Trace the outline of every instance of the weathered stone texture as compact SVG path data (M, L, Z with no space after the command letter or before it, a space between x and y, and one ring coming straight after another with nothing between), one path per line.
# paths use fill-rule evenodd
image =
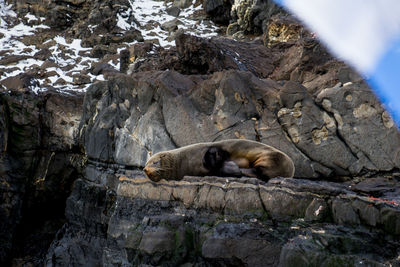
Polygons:
M382 119L383 110L378 101L364 83L353 84L364 93L357 95L357 103L343 103L343 95L349 90L348 85L325 89L318 94L316 102L311 94L300 83L288 82L282 87L277 83L267 79L260 79L248 72L230 70L206 76L186 76L173 71L159 72L146 72L134 74L130 77L121 75L106 82L97 83L88 91L80 133L89 158L131 166L142 167L151 153L200 142L220 140L230 138L243 138L260 141L273 146L283 151L293 158L296 166L296 177L320 177L354 175L399 169L398 150L400 143L400 135L395 127L386 127ZM370 105L365 103L372 103L377 109L374 117L355 117L353 113L361 105ZM372 134L379 145L366 141ZM390 141L384 138L391 135ZM376 121L371 125L370 120Z

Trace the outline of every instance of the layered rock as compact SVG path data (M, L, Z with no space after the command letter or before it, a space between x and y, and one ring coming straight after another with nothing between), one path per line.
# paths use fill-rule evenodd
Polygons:
M141 172L129 172L131 178L120 175L116 195L111 196L94 183L82 180L76 181L74 192L67 203L76 203L66 208L70 221L60 233L62 238L54 242L47 257L47 265L85 264L90 266L100 264L107 266L124 265L180 265L189 264L211 266L217 265L292 266L295 262L304 266L311 264L320 265L341 262L352 265L362 262L370 265L397 264L398 242L392 238L400 233L400 211L396 205L381 200L359 196L345 186L334 183L287 179L275 179L267 184L256 179L204 177L186 177L180 181L162 181L156 184L145 178ZM111 199L114 203L113 208L106 207ZM78 196L83 201L75 201Z
M295 219L303 219L307 222L335 222L339 224L362 225L383 230L389 234L400 235L400 222L397 218L400 214L396 204L377 199L360 196L351 191L348 187L336 183L324 182L316 182L298 179L298 180L277 178L272 180L268 183L264 183L257 179L251 178L236 179L232 178L209 178L187 177L180 181L163 181L156 183L140 177L133 179L123 176L119 177L120 183L117 190L117 195L128 198L132 200L143 199L154 201L179 202L187 209L216 211L221 214L227 215L246 214L251 216L259 213L277 221L291 221Z
M110 220L108 236L109 240L104 259L106 264L169 264L176 265L195 262L203 264L269 266L288 266L295 261L299 261L306 265L312 262L318 265L340 258L350 265L362 260L369 264L396 262L396 243L386 244L377 250L387 251L383 254L370 253L375 250L367 241L378 240L381 229L396 235L400 233L400 222L392 219L399 216L399 210L392 205L358 196L338 184L328 183L317 183L303 180L277 179L265 184L256 179L197 178L189 177L177 182L166 182L154 183L138 176L134 179L121 176L117 194L119 203ZM346 241L348 248L340 250L342 238L340 231L347 232ZM356 225L361 232L357 233L351 227L333 226L332 221L340 225L349 224ZM302 255L298 254L301 249L315 243L319 244ZM311 222L319 222L318 226L311 226ZM371 254L364 259L366 250ZM122 246L127 254L121 253ZM282 222L290 222L286 227ZM376 230L368 231L372 226ZM365 234L365 239L360 237Z
M275 180L263 185L258 180L191 178L178 182L154 184L144 178L140 170L152 153L199 142L236 138L255 140L277 147L292 157L296 164L296 178L345 179L349 176L382 175L399 169L398 150L399 134L395 125L365 83L340 64L328 58L324 61L337 69L330 74L319 73L317 69L304 68L298 81L277 82L268 78L292 72L304 63L302 54L297 64L281 69L273 68L274 64L286 65L286 56L279 53L263 72L261 61L247 55L243 71L233 60L230 68L211 64L204 70L189 63L207 57L195 53L203 40L184 36L195 43L178 46L176 60L184 74L170 70L136 72L129 75L115 74L109 80L93 84L86 94L81 121L78 98L47 93L37 98L17 88L14 94L3 94L2 140L4 173L25 166L19 180L6 175L3 184L13 184L15 190L4 189L5 207L5 228L11 229L4 238L5 254L11 249L12 239L22 243L27 240L13 235L24 227L38 208L55 196L61 203L69 191L59 195L54 187L64 188L79 176L78 162L83 162L74 137L77 132L88 159L82 179L77 180L65 207L66 221L46 255L46 265L183 264L248 264L261 267L264 263L255 251L270 255L269 265L289 266L293 261L320 264L341 258L348 263L365 260L371 263L396 263L396 244L389 241L399 235L398 199L392 189L377 192L373 183L366 187L350 184L355 190L338 184L297 180ZM386 254L373 252L379 249L371 245L367 254L357 246L361 241L357 227L372 229L366 244L374 244L384 232L388 243L383 245ZM226 44L225 51L239 51L238 42L218 40L208 40L211 53ZM254 43L241 49L253 49L268 56L277 51ZM344 242L342 232L346 233L350 247L341 251L339 242ZM368 141L372 134L375 140L386 140L378 147ZM396 178L382 182L388 188L392 180L396 192ZM46 192L45 200L37 198L37 192ZM303 87L304 81L313 81L313 87ZM55 222L44 215L42 221ZM64 218L60 214L57 219L61 224ZM287 48L301 47L301 42ZM307 256L299 256L299 251L305 251ZM20 211L26 209L33 209L28 214ZM24 195L30 202L21 201ZM33 142L17 142L26 139ZM318 235L313 229L318 226ZM48 234L55 230L42 231Z

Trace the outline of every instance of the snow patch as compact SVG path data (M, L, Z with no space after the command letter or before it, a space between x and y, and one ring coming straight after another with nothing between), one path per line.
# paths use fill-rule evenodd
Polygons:
M12 64L0 66L1 70L0 80L20 74L36 68L41 68L45 61L35 59L35 54L39 52L42 47L47 47L52 54L47 60L54 62L59 67L52 67L41 70L46 73L54 72L45 78L35 80L35 86L30 87L33 93L38 93L46 90L45 85L52 87L57 91L65 93L69 91L84 92L91 84L83 86L75 84L72 76L83 72L90 77L91 82L106 80L103 75L94 75L87 71L93 63L99 62L97 58L90 58L89 53L92 48L82 48L82 40L78 39L65 40L65 37L59 35L45 40L40 47L35 45L25 45L22 39L27 36L32 36L50 28L44 25L25 25L22 21L38 23L46 18L39 18L29 13L22 19L17 20L17 15L12 9L12 5L8 5L5 0L0 0L0 50L1 54L0 60L15 55L26 56ZM125 32L133 28L140 30L145 40L156 39L161 46L166 47L175 45L172 34L162 29L160 25L177 18L166 13L167 8L172 6L171 2L166 4L162 1L146 0L129 0L130 8L117 13L117 26ZM217 26L210 22L206 24L193 18L194 13L201 10L202 6L195 7L194 0L189 8L182 9L178 18L183 24L178 26L179 30L188 31L192 34L202 37L209 37L217 35ZM121 64L109 60L108 64L118 70ZM98 25L90 25L88 29L92 32ZM127 48L118 48L119 52ZM126 43L128 47L134 43ZM56 43L50 46L52 42Z

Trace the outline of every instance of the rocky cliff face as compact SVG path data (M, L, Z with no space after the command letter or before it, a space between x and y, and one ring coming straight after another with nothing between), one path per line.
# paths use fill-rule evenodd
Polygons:
M400 166L399 149L400 140L397 129L368 87L363 81L340 83L313 93L300 84L293 81L278 83L270 79L261 79L261 73L240 70L240 64L236 66L233 62L219 67L218 71L208 75L184 75L174 71L140 71L129 76L120 76L92 86L87 92L81 128L83 145L89 158L109 162L136 167L142 167L151 153L199 142L213 141L231 138L242 138L259 141L274 146L288 154L294 159L296 167L296 177L311 178L368 174L395 170ZM215 59L208 55L196 55L180 62L182 69L187 65L191 72L196 65L189 62L198 62ZM238 42L237 47L225 45L224 52L234 53L242 45ZM385 140L388 136L390 140L379 145L370 143L369 138L375 134L375 140ZM258 62L253 63L251 59L242 65L247 69L256 69ZM192 46L178 47L190 55ZM262 46L260 50L267 55L272 52ZM213 54L212 49L207 49L205 53ZM203 65L216 67L209 62ZM232 59L228 55L223 60ZM220 39L216 44L222 46ZM212 72L211 68L203 72ZM336 157L332 161L332 153Z
M65 222L64 214L65 200L70 194L73 181L79 176L78 171L82 162L82 156L78 149L74 136L78 129L81 113L81 108L83 99L82 95L72 96L51 92L38 96L25 93L13 92L9 94L0 95L1 111L1 135L0 178L1 190L0 200L1 220L1 243L0 254L2 262L10 256L18 257L22 255L32 256L32 262L41 261L46 252L47 247L53 239L54 235Z
M174 38L176 46L167 48L158 46L164 39L142 42L145 31L159 26L154 22L145 22L132 7L133 1L10 1L19 15L34 14L42 16L51 29L34 37L40 39L55 33L81 39L86 49L76 53L61 52L56 58L69 56L78 65L85 60L87 68L60 87L42 67L13 76L9 64L4 68L0 98L0 230L0 262L8 265L69 266L295 266L399 266L400 204L399 170L400 166L400 135L396 126L363 79L342 62L333 58L301 24L270 1L207 1L202 2L176 1L166 4L167 12L182 21L187 8L194 7L198 22L207 16L240 41L221 37L207 39L183 33L175 20L166 38ZM162 181L155 183L145 178L142 169L150 154L198 142L223 140L229 138L246 138L277 147L293 158L296 168L295 179L273 179L266 183L256 179L205 177L186 177L180 181ZM121 29L120 18L138 28ZM89 85L86 94L76 93ZM58 51L50 48L50 59ZM10 58L7 50L0 59ZM49 59L55 65L63 62ZM74 69L67 76L77 74Z

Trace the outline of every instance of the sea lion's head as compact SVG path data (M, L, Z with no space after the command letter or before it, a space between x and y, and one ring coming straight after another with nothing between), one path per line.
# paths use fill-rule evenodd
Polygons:
M168 152L161 152L152 156L147 162L144 168L144 171L147 177L151 180L157 182L163 178L168 180L170 177L171 179L175 170L175 166L172 155Z

